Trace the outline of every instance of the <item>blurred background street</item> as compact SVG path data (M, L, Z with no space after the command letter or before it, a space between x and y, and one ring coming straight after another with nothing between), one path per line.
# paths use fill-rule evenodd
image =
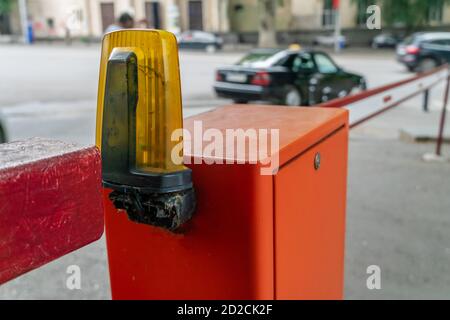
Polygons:
M350 149L346 265L346 299L371 298L450 298L450 231L450 182L450 163L427 163L422 160L422 154L434 151L434 144L428 143L419 144L400 139L400 131L407 130L436 133L442 103L443 86L439 86L431 92L430 113L422 112L422 97L418 97L383 115L351 131ZM32 47L15 45L0 47L0 69L2 73L0 84L0 111L11 141L35 136L48 137L88 145L94 144L94 135L99 58L100 49L97 45L72 47L39 45ZM0 299L106 299L110 298L105 244L102 240L0 287ZM210 54L182 51L180 55L185 116L207 111L231 102L216 98L213 92L214 72L217 67L235 62L242 56L242 52L225 52ZM354 49L332 57L347 70L359 72L367 77L370 88L412 76L404 67L396 62L392 51L374 52L370 50ZM82 291L70 291L65 287L66 269L71 264L80 265L82 272ZM382 269L382 291L369 291L366 286L366 267L377 263ZM450 145L444 145L444 153L450 155Z
M188 117L233 103L216 95L214 84L234 89L234 100L242 100L242 88L261 90L277 88L284 95L276 100L295 107L326 101L351 94L356 89L374 88L412 77L418 72L429 70L450 61L450 2L437 0L378 0L374 10L369 10L370 0L157 0L0 0L0 123L9 141L35 137L51 138L86 145L94 145L100 56L100 39L106 31L136 27L168 30L176 34L179 47L184 116ZM345 299L450 299L450 160L450 114L447 115L443 161L423 161L423 155L434 151L445 86L443 82L430 91L429 112L424 112L422 94L352 130L350 136L345 278ZM1 286L0 299L111 299L105 243L103 239ZM66 287L67 269L71 264L81 267L82 289L71 291ZM381 290L369 290L366 285L367 269L371 264L381 267ZM217 69L234 64L248 54L243 63L217 73ZM278 81L277 72L284 74L290 83ZM328 84L319 82L331 75L336 77ZM343 88L343 82L352 84L352 88ZM302 48L314 48L305 54ZM247 95L242 102L252 102ZM266 48L255 53L254 48Z

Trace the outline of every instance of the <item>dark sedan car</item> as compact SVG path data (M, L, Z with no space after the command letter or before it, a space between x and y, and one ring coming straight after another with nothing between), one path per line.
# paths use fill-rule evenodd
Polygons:
M382 33L373 38L372 42L371 43L372 48L396 48L397 45L401 42L401 38L399 36L388 33Z
M416 33L405 39L397 48L397 60L402 63L411 71L421 72L430 70L443 64L450 62L450 32L431 32L426 33Z
M231 99L238 103L246 103L250 101L269 101L290 106L313 105L336 98L347 96L355 90L366 90L366 81L362 76L344 71L325 53L319 51L289 50L272 50L264 49L253 51L235 65L225 68L219 69L216 74L215 90L218 96Z
M177 36L178 44L179 48L182 49L201 50L205 50L208 52L214 52L218 50L222 49L223 43L223 39L211 33L200 31L186 31Z

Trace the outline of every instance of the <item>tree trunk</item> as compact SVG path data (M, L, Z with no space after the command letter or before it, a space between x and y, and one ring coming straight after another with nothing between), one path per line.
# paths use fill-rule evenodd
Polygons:
M259 0L259 47L269 48L277 46L276 33L276 16L277 0Z

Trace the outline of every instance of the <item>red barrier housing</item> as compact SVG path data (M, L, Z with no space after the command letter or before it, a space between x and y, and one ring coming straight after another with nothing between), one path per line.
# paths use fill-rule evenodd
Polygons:
M234 164L207 164L205 155L185 148L185 160L190 160L198 201L198 208L192 220L177 234L155 227L131 222L123 210L117 210L108 198L109 190L105 190L106 228L112 295L114 299L241 299L245 300L296 299L341 299L343 295L345 221L348 128L348 111L339 109L311 108L289 108L277 106L254 106L234 105L196 116L185 121L185 127L195 139L195 122L202 123L204 130L215 128L225 135L227 129L279 129L279 151L271 150L269 157L273 160L278 154L279 158L277 175L261 175L262 163L250 163L252 153L248 148L244 157L227 158L217 155L215 160L235 160ZM185 135L185 146L196 144ZM237 164L236 160L245 160L245 164ZM258 139L249 137L249 143ZM259 152L259 161L264 159ZM228 140L225 145L232 145Z
M101 194L101 158L99 152L95 147L83 148L61 142L43 139L32 139L24 141L0 145L0 284L45 264L100 238L104 230L103 215L103 204Z

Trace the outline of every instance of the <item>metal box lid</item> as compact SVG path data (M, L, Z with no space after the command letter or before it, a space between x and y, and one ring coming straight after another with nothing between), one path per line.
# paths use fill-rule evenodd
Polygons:
M184 153L186 158L199 158L203 159L212 158L223 158L229 160L251 162L250 159L256 159L258 163L265 162L279 152L279 161L281 166L302 152L342 127L348 126L348 111L343 109L308 107L296 107L298 108L279 106L251 105L231 105L185 119L184 126L186 130L184 139L185 143ZM243 130L249 146L252 142L258 144L262 130L267 129L267 135L271 136L271 130L279 130L279 148L270 148L270 136L268 140L269 147L267 154L261 153L258 149L246 147L243 153L234 152L233 159L227 159L227 150L223 150L222 155L205 155L202 151L211 142L203 141L203 148L198 148L198 139L205 139L204 135L210 128L222 134L224 140L223 148L232 148L234 141L227 141L227 130ZM246 131L255 129L256 135Z

